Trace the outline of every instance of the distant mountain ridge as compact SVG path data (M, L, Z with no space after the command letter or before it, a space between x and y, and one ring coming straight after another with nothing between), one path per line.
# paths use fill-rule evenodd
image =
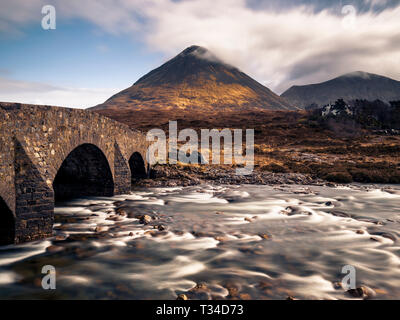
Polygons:
M283 93L280 97L284 98L291 104L301 108L305 108L316 103L319 107L330 103L333 104L336 100L341 98L347 101L359 99L363 99L371 101L378 100L389 102L395 100L400 100L400 81L374 74L359 71L350 73L341 76L325 82L314 84L299 86L293 86Z
M196 110L197 112L210 110L215 111L260 109L277 110L292 110L296 109L284 99L236 68L225 63L205 48L198 46L191 46L172 59L145 75L130 87L116 94L103 103L91 109L101 113L105 113L109 116L113 112L123 109L142 110Z

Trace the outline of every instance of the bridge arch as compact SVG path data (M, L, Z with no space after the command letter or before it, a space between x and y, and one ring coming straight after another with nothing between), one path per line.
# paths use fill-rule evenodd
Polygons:
M4 200L0 197L0 245L12 244L15 240L15 219L13 214Z
M146 178L147 175L146 170L145 162L142 156L139 152L134 152L129 159L129 166L131 174L131 181L133 186L137 181L141 179Z
M149 143L143 134L111 119L87 110L0 102L0 196L8 209L1 210L0 214L11 211L13 216L0 217L0 225L11 224L15 233L14 242L19 243L44 238L52 235L52 228L54 221L54 200L80 196L124 194L131 192L131 171L135 179L143 175L148 166L145 156ZM130 169L129 158L138 151L143 157L133 156ZM92 145L84 148L84 144Z
M108 161L105 155L101 149L95 145L90 143L85 143L78 146L71 151L62 163L54 179L53 184L54 198L56 202L73 198L85 196L110 196L114 195L114 182L112 172Z

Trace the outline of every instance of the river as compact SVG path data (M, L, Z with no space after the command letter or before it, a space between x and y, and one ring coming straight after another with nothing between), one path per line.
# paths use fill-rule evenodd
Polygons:
M340 285L343 266L348 265L355 267L357 286L365 286L370 291L369 298L386 299L400 299L400 247L398 242L400 226L400 186L381 186L353 185L337 187L288 185L268 186L247 185L237 186L221 186L202 185L189 187L140 189L129 195L85 198L58 204L55 213L54 237L36 242L0 247L0 299L175 299L184 292L190 299L285 299L290 296L299 299L354 299ZM53 265L56 270L56 290L43 290L41 284L43 265ZM138 217L145 214L153 219L144 225Z

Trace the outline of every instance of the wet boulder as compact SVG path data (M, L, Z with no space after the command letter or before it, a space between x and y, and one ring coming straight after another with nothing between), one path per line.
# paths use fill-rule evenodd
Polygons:
M347 292L348 295L354 298L368 299L373 297L376 295L375 291L370 288L366 286L360 286L360 287L353 289L349 289Z

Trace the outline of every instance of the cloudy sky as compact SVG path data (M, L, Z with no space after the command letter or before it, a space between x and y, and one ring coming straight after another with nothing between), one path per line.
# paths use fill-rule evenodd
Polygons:
M220 0L0 0L0 101L10 101L86 108L102 102L115 93L133 84L138 78L193 44L205 46L227 62L236 66L279 94L294 84L305 84L324 81L342 74L358 70L380 74L400 80L400 0ZM53 5L56 10L56 30L43 30L41 23L44 16L41 12L44 5Z

